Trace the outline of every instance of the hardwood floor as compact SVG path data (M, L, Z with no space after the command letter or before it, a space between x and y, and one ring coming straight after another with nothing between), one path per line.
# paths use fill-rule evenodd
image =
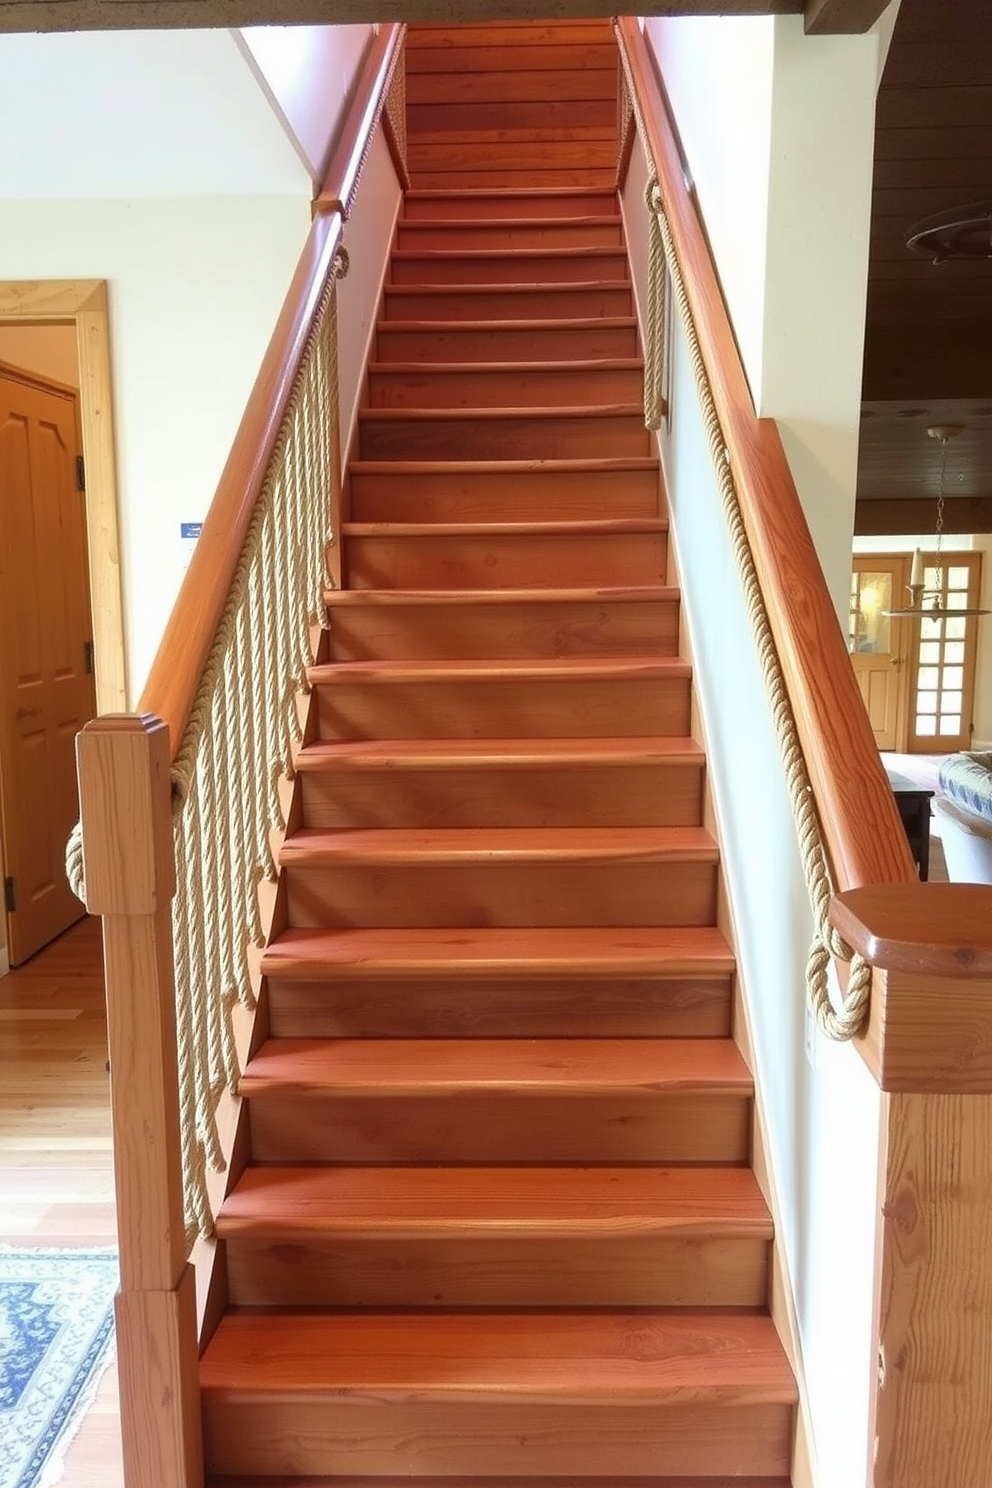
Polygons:
M109 1086L99 921L85 919L20 968L0 980L0 1244L30 1247L100 1247L116 1243ZM103 1375L96 1397L66 1455L62 1488L123 1488L116 1370L112 1367Z

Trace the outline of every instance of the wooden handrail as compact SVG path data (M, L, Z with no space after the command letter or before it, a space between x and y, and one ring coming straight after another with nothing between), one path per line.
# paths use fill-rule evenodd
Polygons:
M382 24L369 47L358 84L349 103L315 206L317 212L338 211L347 219L352 210L373 134L383 110L392 76L399 59L406 29L404 24ZM410 184L402 161L394 160L404 189Z
M733 470L742 512L819 811L837 888L844 890L879 884L915 882L917 876L891 790L885 777L842 634L775 422L756 416L735 338L697 209L685 182L682 161L657 74L637 22L628 16L616 22L618 43L626 54L647 136L647 146L682 270L707 373Z
M323 290L342 240L345 215L340 204L353 202L370 137L383 106L384 95L405 30L401 24L383 25L369 48L332 157L320 203L274 331L246 407L186 575L137 706L139 712L155 715L169 726L171 759L175 759L275 445Z

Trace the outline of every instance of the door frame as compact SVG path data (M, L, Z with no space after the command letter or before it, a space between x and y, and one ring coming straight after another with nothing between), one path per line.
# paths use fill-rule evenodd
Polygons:
M79 368L79 405L86 476L85 504L97 713L126 712L127 701L114 428L113 420L107 285L103 280L52 280L48 281L0 281L0 323L21 324L72 323L75 330Z

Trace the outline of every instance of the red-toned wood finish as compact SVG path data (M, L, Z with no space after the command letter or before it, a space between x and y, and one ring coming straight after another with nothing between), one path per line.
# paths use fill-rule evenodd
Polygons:
M410 193L400 223L352 462L340 590L330 591L322 663L312 668L309 730L295 760L291 829L280 851L279 931L262 955L267 1028L243 1075L250 1159L219 1214L232 1304L202 1359L209 1471L348 1476L610 1473L618 1486L647 1473L659 1486L737 1471L781 1485L789 1470L796 1388L768 1314L772 1224L750 1167L753 1083L732 1036L734 956L717 923L719 848L704 824L704 754L690 738L691 669L679 653L679 593L666 583L667 546L657 461L643 423L641 367L616 198L519 186L536 144L552 185L583 155L585 182L599 179L581 130L615 130L615 74L608 29L541 25L413 33L407 82L414 182L449 164L456 190ZM546 125L503 125L544 95L554 81ZM478 175L499 167L506 194L480 192ZM474 190L457 180L467 161Z

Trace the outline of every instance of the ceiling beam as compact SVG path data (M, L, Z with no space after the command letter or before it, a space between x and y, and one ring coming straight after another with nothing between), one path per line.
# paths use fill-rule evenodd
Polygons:
M227 27L260 24L325 24L382 21L424 21L448 24L463 21L519 21L545 18L553 8L555 20L609 17L617 10L605 0L554 0L553 6L544 0L269 0L0 0L0 32ZM802 13L804 0L650 0L639 8L642 15L743 15Z
M855 509L854 532L856 536L889 536L923 533L931 530L934 520L933 502L909 498L858 500ZM943 529L949 534L992 533L992 497L952 498L945 500Z
M814 35L837 34L860 34L869 31L889 4L891 0L806 0L804 11L806 33Z

